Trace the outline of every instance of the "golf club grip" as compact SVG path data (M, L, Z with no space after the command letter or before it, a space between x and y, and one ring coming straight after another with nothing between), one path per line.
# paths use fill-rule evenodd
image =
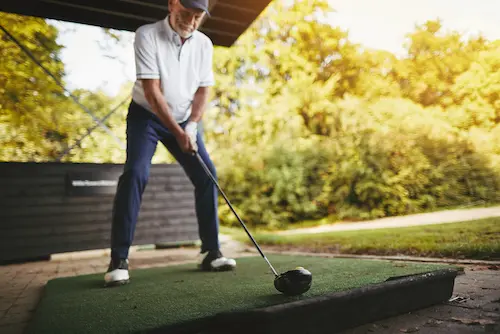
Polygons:
M278 274L267 258L262 251L256 241L252 236L244 223L235 210L227 197L223 191L215 178L210 171L201 157L196 150L195 154L206 173L211 179L214 183L223 197L230 208L240 223L243 227L248 236L254 244L263 258L264 258L269 265L275 275L278 276Z

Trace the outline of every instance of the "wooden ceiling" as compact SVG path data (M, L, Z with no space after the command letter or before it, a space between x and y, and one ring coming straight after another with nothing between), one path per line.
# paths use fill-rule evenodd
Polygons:
M163 19L168 13L168 0L4 0L0 4L0 11L25 15L78 23L128 31L134 31L141 25ZM269 4L272 0L211 0L211 17L207 18L199 29L209 36L215 45L228 47L232 45Z

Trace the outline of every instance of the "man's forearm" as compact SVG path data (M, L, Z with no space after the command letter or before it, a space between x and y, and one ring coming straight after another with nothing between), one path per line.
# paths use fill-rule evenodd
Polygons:
M199 87L197 91L194 96L193 101L191 115L189 120L195 122L199 122L202 118L204 112L208 103L209 92L209 88L207 87Z
M146 99L147 99L151 107L163 123L170 131L172 133L176 136L183 131L181 127L177 124L171 113L167 103L163 99L162 93L158 91L154 91L146 95Z

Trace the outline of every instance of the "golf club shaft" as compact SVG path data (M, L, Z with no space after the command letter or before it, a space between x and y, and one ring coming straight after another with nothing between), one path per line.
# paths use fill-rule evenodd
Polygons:
M255 240L250 233L246 226L242 220L236 212L233 207L229 200L212 174L201 157L196 150L195 154L207 174L211 179L214 183L223 197L230 208L240 223L243 227L247 234L258 250L261 255L266 261L272 270L275 276L279 276L278 274L270 262L264 254Z

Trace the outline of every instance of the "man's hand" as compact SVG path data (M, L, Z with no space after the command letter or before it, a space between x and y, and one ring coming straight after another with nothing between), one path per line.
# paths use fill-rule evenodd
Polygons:
M196 150L197 152L197 130L198 124L197 122L189 121L185 128L185 131L186 133L189 137L192 145L195 151Z
M177 136L176 134L176 139L181 149L184 153L192 153L195 151L195 147L193 145L189 136L186 132L181 131Z

